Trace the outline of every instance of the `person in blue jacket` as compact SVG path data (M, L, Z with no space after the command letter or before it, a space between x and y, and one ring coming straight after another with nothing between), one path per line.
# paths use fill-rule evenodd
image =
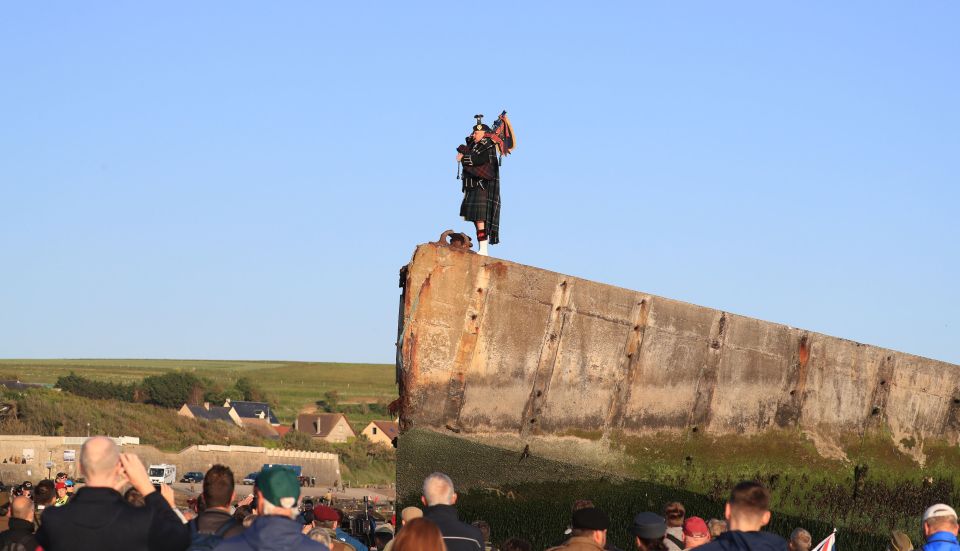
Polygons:
M300 485L296 475L284 467L275 466L264 468L258 476L255 485L255 495L257 516L253 524L241 534L224 540L215 548L220 551L329 551L328 547L312 540L303 534L303 523L297 520L299 516L297 504L300 494Z
M335 534L338 539L351 545L358 551L368 551L368 547L358 540L346 532L341 528L342 524L338 524L335 529ZM342 521L343 516L341 512L337 511Z
M923 551L960 551L957 535L960 528L956 511L947 504L937 504L927 508L922 517L923 530L927 543L922 547Z

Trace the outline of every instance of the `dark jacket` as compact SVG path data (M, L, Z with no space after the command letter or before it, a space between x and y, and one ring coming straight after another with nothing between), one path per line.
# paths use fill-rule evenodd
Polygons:
M958 545L958 539L951 532L941 531L933 534L927 539L927 543L922 548L923 551L956 551L960 550L960 545Z
M34 535L34 526L32 522L17 518L11 518L9 521L9 529L0 534L0 551L34 551L38 548L38 543Z
M459 521L455 507L447 505L437 505L425 508L424 517L433 522L439 527L448 551L482 551L484 543L483 537L479 528Z
M294 520L279 516L272 515L257 517L253 524L241 534L225 540L216 547L216 551L329 551L327 547L320 543L312 540L302 533L302 524Z
M225 539L239 535L244 531L242 523L235 520L231 514L225 511L216 509L211 509L202 512L195 519L198 532L202 534L214 534L226 523L232 521L234 522L233 526L224 533L223 539Z
M786 540L775 534L768 532L755 532L729 531L723 533L712 541L698 548L701 551L788 551Z
M471 136L466 139L466 144L458 147L458 152L464 155L461 161L463 169L462 186L463 190L479 187L485 187L487 182L499 180L499 162L497 154L497 148L494 142L488 138L484 138L476 143Z
M83 487L79 490L66 506L45 509L42 526L37 534L37 539L45 551L183 551L190 543L189 531L159 492L153 492L145 497L145 506L137 508L127 503L118 491L108 488Z

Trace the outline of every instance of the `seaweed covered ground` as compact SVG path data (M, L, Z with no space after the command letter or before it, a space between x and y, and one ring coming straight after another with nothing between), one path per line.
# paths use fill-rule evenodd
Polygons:
M948 463L937 463L922 469L869 439L860 441L861 461L832 461L819 457L809 444L799 440L768 436L717 441L707 438L685 443L668 438L618 442L629 460L617 469L583 467L424 430L410 430L401 436L397 458L398 496L402 505L415 503L422 479L433 470L448 473L459 487L458 508L464 521L483 519L491 524L494 543L513 536L525 537L539 550L556 543L568 523L572 501L587 498L610 513L613 525L609 536L621 549L632 549L626 529L633 515L644 510L660 511L667 501L683 501L689 514L722 519L723 504L731 487L742 479L760 480L772 490L774 515L769 529L786 537L795 527L805 527L818 541L837 527L839 549L883 549L890 528L908 531L915 543L920 542L919 516L925 506L937 502L960 502L960 485ZM941 454L945 460L952 458L952 450Z

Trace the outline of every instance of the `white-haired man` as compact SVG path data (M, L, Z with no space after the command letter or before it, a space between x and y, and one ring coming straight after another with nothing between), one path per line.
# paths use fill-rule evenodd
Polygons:
M219 551L255 551L259 550L282 551L330 551L322 542L315 541L303 534L303 524L297 520L299 513L297 505L300 495L300 484L296 475L289 469L278 466L264 468L257 477L255 485L255 493L258 513L252 525L239 535L224 540L215 548Z
M956 551L960 550L957 537L960 528L956 511L947 504L937 504L927 508L922 517L923 532L927 542L922 548L923 551Z
M45 509L37 540L45 551L182 551L190 543L189 530L172 508L173 494L169 486L161 485L161 491L156 491L140 459L134 454L122 454L112 439L100 436L89 439L83 444L80 455L80 469L86 480L85 487L77 491L69 506ZM144 496L145 506L137 508L126 502L119 490L129 484Z
M422 502L426 507L423 516L437 525L441 532L447 551L482 551L484 547L484 541L481 531L476 527L462 522L458 519L455 507L457 497L452 480L446 475L442 473L433 473L425 479L423 487Z

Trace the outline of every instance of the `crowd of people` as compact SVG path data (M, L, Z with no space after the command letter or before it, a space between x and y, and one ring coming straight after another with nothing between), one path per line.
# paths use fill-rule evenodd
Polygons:
M4 523L0 524L0 551L115 550L133 551L263 550L293 550L380 551L393 538L392 524L374 526L375 520L370 519L372 548L343 531L344 513L327 505L332 501L328 496L314 507L312 499L300 499L301 481L292 471L282 467L265 468L259 473L253 493L237 500L234 474L228 466L214 465L205 474L200 495L186 508L178 507L171 486L152 484L145 467L136 455L122 453L111 438L95 437L87 440L80 452L79 462L84 484L79 488L61 472L55 480L19 484L3 495L7 502L0 502Z
M814 541L810 533L802 528L796 528L787 540L764 529L771 520L770 493L760 482L744 481L734 486L725 505L724 520L688 516L682 503L672 502L665 505L662 515L651 511L638 512L629 526L618 527L629 536L636 551L676 551L698 548L702 551L811 551ZM422 501L426 508L422 515L418 510L404 509L401 514L401 528L390 551L532 551L534 546L521 537L507 538L498 548L490 544L490 526L482 520L468 525L458 519L455 507L457 497L452 480L442 473L434 473L424 481ZM616 530L606 512L598 508L589 500L578 500L573 503L570 525L559 542L547 551L621 551L607 538L611 530ZM926 509L920 519L926 542L922 551L960 551L957 538L959 526L956 511L946 504L936 504ZM914 549L909 537L902 531L892 531L887 546L887 551L910 551ZM822 551L833 551L833 543L822 547Z
M424 480L421 499L423 507L408 507L390 521L377 524L367 516L365 543L344 530L345 513L330 506L329 500L300 500L301 484L294 472L282 467L264 468L257 477L253 494L237 500L234 474L227 466L215 465L208 470L195 506L184 512L177 507L171 487L153 484L137 455L123 454L109 437L89 438L80 452L80 470L86 481L80 489L62 472L55 479L16 486L3 504L6 529L0 533L0 551L194 551L215 549L226 551L533 551L533 546L520 534L492 545L490 525L484 521L462 522L456 509L457 495L453 481L444 473L433 473ZM607 537L614 530L628 536L637 551L675 551L698 548L702 551L811 551L814 542L810 532L798 527L787 540L764 529L771 519L769 491L759 483L745 480L732 489L722 520L688 516L682 503L667 503L661 514L649 511L636 513L630 526L613 527L608 514L586 499L574 502L568 528L549 551L619 551ZM924 551L959 551L957 512L946 504L935 504L920 516L925 540ZM910 551L914 548L906 533L892 532L887 550Z

